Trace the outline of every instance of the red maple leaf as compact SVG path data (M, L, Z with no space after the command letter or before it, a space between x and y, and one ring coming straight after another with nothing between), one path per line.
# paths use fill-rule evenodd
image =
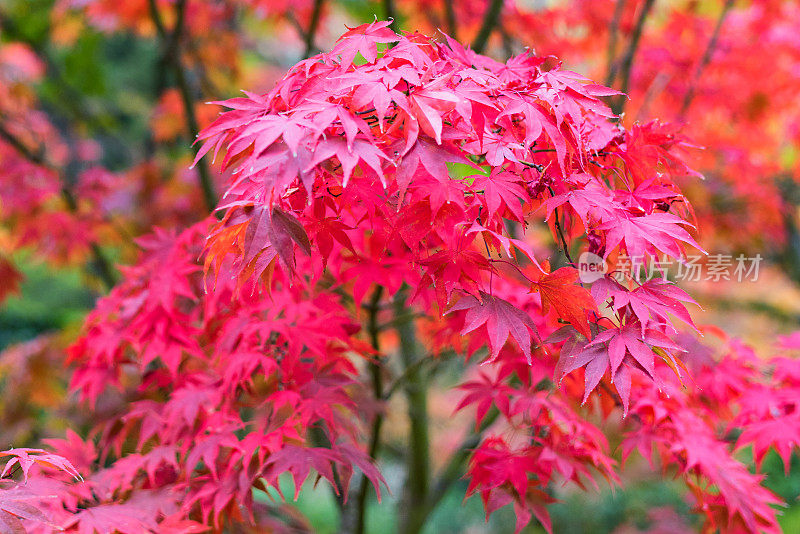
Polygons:
M490 218L504 206L508 209L517 221L523 221L522 205L521 200L527 198L527 194L522 186L520 177L508 172L494 172L489 176L476 175L472 189L476 191L483 190L483 197Z
M647 215L631 217L618 217L603 224L598 228L606 230L607 253L611 251L619 244L623 242L628 255L632 257L643 257L647 254L655 254L659 251L676 258L682 255L681 242L688 244L703 252L703 250L683 226L692 226L689 222L669 213L655 212Z
M657 353L676 370L678 364L668 351L680 351L684 350L658 330L646 329L643 333L637 321L620 327L608 329L600 333L590 342L582 346L575 344L567 345L562 351L558 366L560 370L559 379L578 368L585 367L585 390L583 402L585 402L607 371L622 400L624 415L628 411L631 383L630 369L637 369L644 372L653 380L657 380L655 372L655 357ZM653 348L659 349L658 353Z
M80 475L73 465L65 458L59 455L53 454L41 449L23 448L17 448L4 451L0 451L0 457L11 457L0 474L1 479L11 472L13 467L17 465L21 468L24 479L27 479L30 468L36 464L49 468L54 469L62 470L76 478L81 479Z
M398 41L398 36L389 27L390 21L377 21L367 24L363 24L350 30L341 36L330 53L334 55L341 55L341 63L344 69L349 67L357 54L361 54L367 62L374 63L377 58L377 44Z
M453 306L449 309L447 313L460 310L467 310L462 336L486 324L491 356L490 361L494 360L510 335L513 337L525 355L528 363L531 363L531 330L538 339L538 332L529 315L503 299L491 295L481 291L479 299L471 295L465 295Z
M310 242L307 233L295 216L277 206L260 205L254 206L250 203L235 202L225 206L229 210L213 236L221 235L227 230L246 224L243 243L244 253L242 257L242 265L249 266L256 260L256 275L264 270L276 256L290 272L294 272L295 264L294 244L298 245L307 255L311 254ZM213 255L224 255L224 251L221 253L215 250ZM266 262L261 258L268 258Z
M57 526L37 506L43 497L36 494L25 487L9 481L2 481L0 488L0 532L12 534L23 534L28 531L21 520L32 521L49 527L54 530L62 530Z

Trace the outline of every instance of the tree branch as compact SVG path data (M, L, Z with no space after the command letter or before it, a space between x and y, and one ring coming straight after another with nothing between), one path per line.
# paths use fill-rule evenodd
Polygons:
M464 467L472 452L480 444L484 432L496 421L500 414L496 408L492 408L483 421L478 430L467 437L455 451L438 477L425 503L421 514L419 527L416 532L419 532L427 519L450 489L463 475Z
M457 33L457 26L455 12L453 2L454 4L454 0L444 0L445 19L448 33L451 38L457 41L458 40Z
M572 259L569 250L561 224L559 215L558 208L554 209L555 222L555 226L558 235L560 239L561 245L565 256L570 265L577 266ZM548 187L551 196L556 196L552 188L552 187Z
M560 223L558 209L556 208L554 209L555 221L555 227L559 236L564 254L567 260L571 266L576 266L575 262L572 260L563 230Z
M315 49L315 44L314 42L316 34L321 18L321 12L324 4L324 0L315 0L311 17L308 29L304 36L304 46L305 44L304 58L310 57L313 53Z
M380 310L379 305L385 289L381 286L377 286L373 292L368 310L367 332L370 338L370 342L376 353L380 354L378 314ZM364 534L366 525L365 516L369 485L366 477L362 474L358 491L356 507L355 534ZM380 446L380 436L384 418L383 413L377 412L372 424L368 453L371 458L376 459ZM380 359L369 363L374 398L377 402L384 397L382 373Z
M0 123L0 137L15 149L23 157L30 162L40 166L48 168L50 170L55 170L45 159L42 150L33 151L6 128L4 124Z
M426 515L424 511L429 492L430 464L429 450L430 446L427 400L428 379L415 366L421 359L417 342L415 325L413 321L400 323L397 330L400 341L400 356L405 369L411 369L405 382L405 391L407 400L409 424L409 447L404 495L405 514L402 515L400 532L411 534L418 532L423 524ZM395 299L394 308L395 316L399 317L407 313L406 298L407 289L403 288Z
M287 21L292 25L297 33L304 42L306 38L306 33L304 29L292 12L288 11L285 16Z
M482 24L476 37L471 46L472 50L480 54L484 51L492 32L495 28L499 21L504 1L502 0L492 0L484 16Z
M163 41L167 40L167 31L157 5L156 0L148 0L148 5L150 12L152 20L156 28L159 38Z
M694 73L687 92L684 97L679 115L682 119L686 114L695 96L697 85L703 72L710 62L717 47L723 24L734 4L734 0L726 0L721 12L718 18L711 37L703 55Z
M187 0L179 0L176 6L176 22L171 35L168 32L162 18L155 0L148 0L152 20L156 28L164 54L172 68L176 83L181 97L193 151L195 158L200 147L196 142L199 132L199 127L194 107L194 101L181 57L180 42L183 35ZM205 160L201 159L196 166L203 197L208 210L213 211L217 203L217 197L210 170Z
M630 41L622 60L620 73L621 79L620 90L623 94L628 92L633 61L639 46L645 23L655 3L655 0L645 0L635 24ZM613 112L617 115L622 114L628 95L624 94L613 101L611 107Z
M389 387L385 389L383 399L388 400L416 373L421 371L428 362L433 362L433 366L428 371L430 377L437 371L437 366L448 360L457 354L453 351L449 351L445 354L441 354L437 357L431 354L425 356L416 360L411 366L406 368L400 375L396 377Z
M514 54L514 40L503 25L500 25L498 29L501 35L505 59L506 60L510 59Z

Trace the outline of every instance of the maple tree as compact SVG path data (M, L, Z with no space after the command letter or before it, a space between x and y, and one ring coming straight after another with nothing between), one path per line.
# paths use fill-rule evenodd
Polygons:
M3 92L0 155L9 175L2 185L2 219L10 234L5 253L27 249L57 265L83 263L105 289L64 358L72 367L70 388L93 416L90 430L45 442L54 452L19 448L0 453L10 457L0 479L19 466L23 480L0 487L0 527L9 530L105 532L281 531L308 527L281 503L298 497L308 479L332 488L343 532L365 533L368 501L391 494L381 463L390 448L386 420L405 409L404 479L399 488L401 532L420 532L458 479L466 478L466 496L478 495L488 517L505 505L513 508L517 533L534 521L552 532L549 506L558 499L554 486L622 485L632 455L682 482L705 532L778 532L779 498L763 485L763 459L775 450L788 470L800 436L798 340L786 337L773 357L758 357L744 344L694 320L695 300L672 282L615 277L622 255L683 261L687 248L702 253L696 226L717 232L701 243L710 248L738 230L707 198L699 170L733 187L737 199L761 184L747 208L765 216L735 238L744 243L766 229L784 234L785 203L776 194L783 165L760 160L791 127L791 116L764 120L758 95L769 94L778 109L794 109L780 80L727 103L726 62L712 62L716 47L733 46L722 29L728 17L753 36L768 24L773 45L789 58L797 52L777 19L796 8L765 0L737 10L725 1L708 44L708 17L691 9L669 11L655 35L641 34L655 2L570 2L536 12L505 2L441 2L441 13L418 1L385 2L386 15L423 14L420 26L450 34L398 33L398 22L376 20L352 27L327 47L320 29L334 2L56 1L62 40L71 40L68 21L76 12L101 32L127 31L158 42L160 68L171 80L159 82L143 161L113 172L97 156L85 115L51 123L31 87L54 69L49 49L0 16L15 40L0 48L0 88ZM273 88L201 106L193 94L192 82L204 87L240 83L242 37L232 23L241 10L266 24L290 23L304 58L275 78ZM461 400L452 408L475 416L443 463L433 461L429 404L438 369L456 359ZM17 369L61 354L50 337L3 352L2 366ZM650 57L678 37L708 46L699 58L671 58L655 67L634 66L634 55ZM717 127L709 109L753 113L746 139ZM566 68L550 51L573 63L608 60L610 71L602 85ZM577 253L590 251L611 267L591 282L579 278ZM11 260L0 256L0 299L14 293L21 277ZM574 37L558 35L556 22L593 29ZM505 61L480 54L494 44L509 49ZM116 272L108 255L113 246L130 265ZM737 43L725 60L738 65L747 45ZM516 42L535 42L538 51L513 52ZM172 160L162 157L174 143L183 152ZM716 337L718 357L704 343ZM617 57L623 35L629 46ZM697 143L711 145L700 157Z

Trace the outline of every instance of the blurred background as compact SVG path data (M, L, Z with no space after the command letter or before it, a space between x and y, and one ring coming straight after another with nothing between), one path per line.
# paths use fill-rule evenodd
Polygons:
M756 280L706 279L682 284L702 305L694 320L721 327L767 355L777 338L800 327L800 166L800 4L794 1L762 0L378 0L0 0L0 352L0 449L29 445L89 425L66 392L70 374L64 353L96 299L112 287L119 274L116 266L136 258L135 239L156 227L180 229L206 216L221 176L205 161L192 168L194 136L222 109L211 102L236 96L241 89L264 93L296 61L330 47L347 26L392 17L397 29L435 34L439 30L501 61L530 49L541 55L554 55L570 69L630 95L610 101L627 126L656 119L671 123L696 146L687 155L702 175L680 184L693 206L701 244L714 255L764 257ZM634 463L626 471L626 490L602 487L584 494L554 489L562 502L551 507L555 532L684 532L694 526L681 492L656 469ZM512 511L502 509L486 524L477 498L462 503L466 482L447 495L425 532L514 532ZM434 462L446 456L462 439L448 430L469 419L471 414L452 415L460 396L445 384L431 398ZM299 503L307 529L322 533L335 532L337 508L327 487L303 491ZM780 458L769 455L767 485L791 504L800 493L799 459L793 458L793 476L786 478ZM392 497L369 509L370 532L392 532L397 519ZM793 504L782 517L785 532L800 532L800 505ZM391 447L386 458L388 484L400 484L400 471L393 477ZM387 423L388 432L401 436L406 420Z

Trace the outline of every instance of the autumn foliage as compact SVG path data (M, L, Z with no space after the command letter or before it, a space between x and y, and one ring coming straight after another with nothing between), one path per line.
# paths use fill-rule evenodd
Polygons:
M158 39L175 86L159 93L148 146L152 157L115 173L101 165L96 145L50 125L29 86L49 67L32 57L16 76L3 75L11 53L0 53L0 90L25 112L1 116L3 249L10 256L26 249L56 265L88 262L92 276L108 288L63 352L53 338L7 349L0 361L13 370L41 360L70 366L70 390L77 399L75 428L44 440L45 449L9 448L0 489L0 531L135 533L304 531L307 524L285 506L313 483L332 488L343 532L364 533L367 501L397 492L382 466L392 411L406 411L399 531L420 533L446 493L463 477L466 497L479 496L487 517L506 505L514 510L516 533L535 523L553 532L549 506L560 498L555 487L589 492L627 484L629 464L643 461L662 477L679 480L701 532L779 532L780 498L764 485L763 458L775 450L788 470L800 437L800 342L791 336L767 356L699 320L703 313L689 292L666 279L624 276L622 258L683 262L688 252L702 255L738 231L708 197L708 183L729 184L737 202L759 176L783 173L781 164L754 164L789 122L776 116L745 155L735 132L725 132L692 108L719 109L710 84L726 89L725 63L674 59L632 71L624 50L605 83L596 83L547 54L560 51L572 65L604 56L606 39L634 36L654 2L572 2L533 13L504 2L444 2L418 24L425 32L401 32L388 19L357 24L318 54L317 28L333 6L323 2L56 2L58 16L80 16L103 32L125 31ZM189 97L186 73L209 61L200 85L238 77L237 64L213 67L214 55L237 49L237 33L222 22L240 9L280 30L290 23L300 28L307 54L265 89L201 106ZM435 462L428 402L441 366L456 368L458 400L450 412L469 415L452 450ZM655 35L646 35L638 53L651 58L687 18L694 22L688 41L711 35L707 22L689 8L672 12ZM795 8L760 1L736 11L725 1L723 15L750 32L767 13ZM728 241L758 243L761 230L782 226L783 206ZM778 178L760 187L747 208L759 213L780 203ZM1 256L0 299L16 291L21 277L11 260ZM590 281L581 276L579 257L587 252L606 262L607 270ZM158 144L187 147L194 145L169 165L152 152ZM552 30L556 22L595 29L570 40ZM758 114L755 97L725 107L738 124L743 108ZM633 105L664 112L663 120L622 111ZM512 48L504 59L478 53L493 44ZM419 15L432 3L407 0L397 6ZM115 247L130 264L115 270L108 252ZM677 103L663 87L685 83ZM546 51L513 50L513 38ZM786 28L780 22L768 26L773 41ZM29 43L15 45L21 57L37 50ZM171 51L182 38L196 46ZM503 43L489 40L498 23Z

